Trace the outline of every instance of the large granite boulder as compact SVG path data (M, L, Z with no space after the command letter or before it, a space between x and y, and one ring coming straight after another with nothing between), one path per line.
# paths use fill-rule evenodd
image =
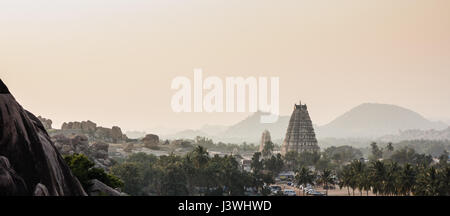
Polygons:
M111 136L112 132L111 134L111 129L102 127L98 127L96 130L94 137L97 139L103 140L108 142L112 142Z
M27 195L76 196L87 195L78 180L73 174L52 142L43 125L37 117L23 109L18 103L0 79L0 155L2 156L0 168L0 195Z
M72 135L71 137L67 137L61 134L57 134L51 138L59 152L63 155L81 154L85 155L96 164L96 167L107 169L112 165L112 161L109 158L108 149L109 151L109 144L100 141L96 142L91 145L89 145L88 137L84 135Z
M33 196L50 196L50 195L47 188L46 187L46 186L40 183L38 183L35 188L34 193L33 191Z
M44 118L40 116L38 116L38 118L41 122L46 130L52 129L52 120Z
M142 143L143 141L145 147L150 148L154 148L158 146L159 144L159 137L157 135L151 134L149 134L145 136L142 140Z
M95 131L97 127L96 123L93 122L89 120L87 121L85 121L81 122L81 130L85 131L89 133L91 133L95 132Z
M87 155L88 153L89 155L89 144L88 137L84 135L77 135L71 139L72 145L72 146L75 150L75 152Z
M99 141L101 142L96 142L89 147L91 154L96 158L104 159L108 159L108 156L109 144Z
M97 128L95 132L94 137L97 140L99 140L112 143L122 143L126 141L127 141L128 138L124 135L119 127L115 126L110 129L111 128L97 127Z
M68 155L76 153L88 155L89 153L89 144L87 136L83 135L75 135L71 137L67 137L61 134L59 134L52 137L51 138L59 152L64 155Z
M62 134L59 134L52 136L51 139L56 147L58 148L58 151L61 147L62 149L62 146L67 145L71 145L71 139L67 137Z
M6 157L2 156L0 156L0 195L10 196L17 195L27 195L26 190L27 190L25 182L21 177L17 175L15 171L12 168L9 161Z
M72 135L74 134L85 135L92 141L100 141L112 143L123 143L127 141L128 137L124 134L122 132L121 128L116 126L109 128L101 127L97 127L97 124L89 120L88 121L76 122L64 122L61 127L62 130L52 131L52 135L62 134L66 136Z
M76 122L64 122L62 126L61 125L61 130L71 130L75 131L78 130L82 132L89 133L93 133L96 131L97 127L97 125L93 122L89 120L88 121Z
M92 179L94 180L90 180L89 182L91 186L89 187L87 191L90 196L125 196L126 194L120 192L108 186L102 182L96 179Z
M123 149L124 152L130 153L132 152L134 148L134 144L132 143L129 143L125 144L125 145Z
M111 130L111 137L114 141L116 143L119 141L121 141L123 137L123 134L120 127L114 126L113 126Z

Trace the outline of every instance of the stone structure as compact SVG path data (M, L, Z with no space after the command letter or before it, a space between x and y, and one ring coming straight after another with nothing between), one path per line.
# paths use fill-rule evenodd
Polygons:
M259 152L262 152L266 143L269 142L271 142L271 138L270 133L268 130L265 130L262 134L261 141L259 149Z
M281 150L281 154L284 155L288 152L293 151L298 153L307 151L310 152L318 152L320 149L317 141L312 123L307 109L307 105L302 105L301 103L298 105L295 104L293 112L290 119L286 134Z

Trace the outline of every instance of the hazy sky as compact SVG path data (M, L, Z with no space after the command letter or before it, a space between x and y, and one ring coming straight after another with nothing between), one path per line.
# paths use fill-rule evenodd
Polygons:
M322 0L307 1L297 0L120 0L53 1L47 0L0 1L0 76L23 106L34 113L52 119L58 128L63 121L79 121L89 119L103 126L119 125L125 130L145 130L149 132L156 127L179 128L197 128L205 124L232 124L244 118L249 113L185 113L177 114L172 112L170 101L175 91L170 88L171 80L177 76L186 76L193 79L193 68L202 68L205 76L279 76L281 114L289 115L295 102L302 100L308 104L313 122L320 125L327 123L351 108L365 102L389 103L412 109L428 117L450 118L450 0Z

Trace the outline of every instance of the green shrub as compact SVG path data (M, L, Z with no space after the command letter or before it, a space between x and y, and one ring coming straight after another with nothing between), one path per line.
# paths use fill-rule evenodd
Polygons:
M81 154L75 154L69 155L64 156L64 159L74 175L78 178L84 189L87 190L91 186L89 180L96 179L113 188L119 188L123 187L123 182L117 177L105 172L103 169L94 167L95 163L89 160L85 155Z

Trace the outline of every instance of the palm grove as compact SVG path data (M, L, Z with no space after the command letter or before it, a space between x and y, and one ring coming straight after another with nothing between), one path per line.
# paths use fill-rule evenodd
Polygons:
M371 143L371 154L368 161L361 160L362 154L360 150L349 146L329 147L320 153L305 152L301 153L289 152L283 156L272 153L277 146L268 141L261 152L255 152L251 160L251 172L245 171L239 162L240 155L210 156L202 142L196 142L196 147L190 152L182 156L173 154L158 157L142 153L132 154L123 160L118 161L108 172L103 173L85 164L92 165L83 161L82 168L76 160L71 162L70 166L77 176L81 175L82 182L86 182L90 178L99 177L104 181L130 195L198 195L202 196L215 195L249 195L249 191L256 195L270 195L269 185L275 183L275 179L281 171L295 171L295 182L299 185L311 185L322 186L328 193L328 189L337 186L347 189L348 195L379 195L424 195L429 196L450 194L450 170L447 160L449 154L445 151L439 158L439 163L434 163L431 155L419 154L412 149L406 147L395 150L390 142L385 148L381 148L375 143ZM79 170L90 170L83 173Z

